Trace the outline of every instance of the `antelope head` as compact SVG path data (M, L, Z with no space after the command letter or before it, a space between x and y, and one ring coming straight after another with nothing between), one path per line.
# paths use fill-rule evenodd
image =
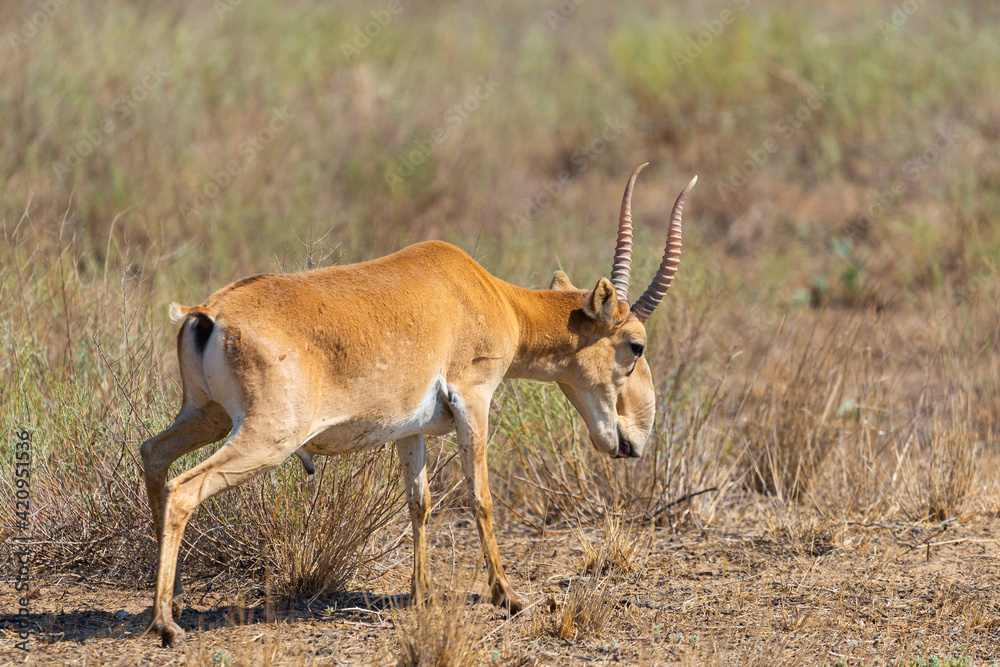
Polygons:
M594 448L617 458L641 456L652 430L655 410L655 392L650 369L644 355L647 342L645 323L666 294L679 265L681 250L681 220L684 201L698 179L696 175L677 198L672 210L665 249L659 269L645 293L632 305L629 301L629 285L632 249L631 195L636 178L647 163L637 168L630 177L623 196L611 280L601 278L593 290L585 298L584 307L571 318L570 327L578 340L578 351L571 358L564 378L558 381L560 388L584 418ZM561 270L553 278L551 289L571 290L575 289Z

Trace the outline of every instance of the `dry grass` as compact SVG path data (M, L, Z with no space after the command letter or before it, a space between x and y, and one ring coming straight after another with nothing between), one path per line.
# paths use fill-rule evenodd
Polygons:
M633 533L634 526L623 528L620 518L610 515L605 518L604 541L599 548L595 548L590 541L582 537L580 541L584 551L583 562L583 574L604 576L610 573L619 576L630 574L650 547L645 535Z
M231 571L237 568L268 572L271 577L264 579L275 595L313 599L338 595L346 592L358 573L386 555L373 539L398 514L401 506L398 463L391 451L381 449L378 453L319 460L315 477L308 480L295 459L261 482L218 497L208 504L198 523L189 527L187 559L196 554L199 562L224 566Z
M754 491L776 495L780 499L798 499L816 480L840 436L839 422L854 409L854 401L844 402L849 390L844 372L850 372L851 359L859 345L859 323L857 319L834 317L825 321L810 317L805 327L791 325L795 330L788 336L779 328L775 345L768 351L759 375L744 392L741 418L746 424L742 437L748 452L749 468L747 478Z
M362 3L233 4L230 12L190 1L161 6L117 0L108 4L7 2L0 5L0 118L0 430L33 432L30 528L17 524L9 435L0 444L0 555L5 573L17 571L15 545L26 542L32 553L31 624L35 663L70 664L306 664L321 662L391 664L413 639L413 655L463 655L484 664L838 664L987 665L1000 657L1000 599L996 591L1000 505L1000 232L1000 122L990 102L1000 95L1000 13L990 2L923 3L897 27L892 0L802 3L582 3L559 20L533 2L408 4L357 55L343 52L380 8ZM184 546L190 643L163 653L145 636L156 552L135 449L174 416L179 391L168 302L197 303L215 288L251 272L359 261L429 237L455 241L497 275L526 286L543 287L557 267L586 287L609 270L617 203L626 174L646 159L652 163L637 187L635 281L650 276L660 255L664 216L679 185L700 174L686 214L684 263L670 294L650 323L648 355L659 401L654 432L641 461L610 461L592 450L581 421L555 388L513 381L499 391L492 416L491 469L499 544L513 585L534 603L529 615L509 619L450 594L427 617L386 611L408 587L411 556L391 451L329 462L310 483L296 461L196 512ZM432 571L478 545L450 439L434 440ZM475 90L482 76L500 84L456 123L449 113ZM0 662L21 661L5 614ZM0 578L3 609L18 604L13 577ZM211 452L211 446L176 463L189 468ZM702 51L678 68L690 38ZM242 168L223 184L220 174L235 159ZM735 13L708 40L724 8ZM809 115L797 128L785 124L796 112Z
M623 529L619 519L609 517L605 519L604 541L596 548L583 534L578 537L583 550L582 567L579 575L572 582L561 606L557 606L555 634L560 639L569 639L584 636L591 638L600 637L605 631L605 627L615 614L620 595L618 583L640 565L639 561L647 556L650 543L639 535L633 535L631 529Z
M915 472L909 492L911 513L914 519L939 522L949 519L964 519L969 502L969 497L975 490L977 478L976 464L979 445L974 434L935 428L927 437L923 444L925 467Z
M557 618L556 636L560 639L576 638L582 635L596 638L602 635L608 622L615 612L616 596L615 588L611 579L596 574L592 576L579 578L572 584Z
M484 655L484 636L486 632L486 612L482 605L470 606L467 601L474 598L471 592L455 593L445 596L435 590L426 604L413 605L405 610L399 610L395 627L399 649L397 667L459 667L478 663ZM474 584L468 587L469 591L475 588ZM453 571L452 584L456 580Z

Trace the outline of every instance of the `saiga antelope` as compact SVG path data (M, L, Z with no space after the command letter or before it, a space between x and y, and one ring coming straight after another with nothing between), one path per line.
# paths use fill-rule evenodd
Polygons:
M484 553L492 602L518 612L525 604L505 576L494 533L487 467L487 423L492 396L504 377L555 381L585 421L594 448L613 457L640 457L653 427L655 396L650 370L643 355L646 345L645 322L665 295L680 261L682 204L698 178L693 178L674 203L663 260L648 290L630 307L628 293L632 245L630 195L641 166L631 175L623 197L611 280L601 277L592 291L575 289L564 272L556 271L548 290L525 290L494 277L460 249L443 242L419 243L377 260L289 275L257 275L229 284L196 308L170 304L171 320L182 321L177 341L183 403L172 425L141 445L145 481L159 544L158 574L151 630L159 632L165 646L185 635L172 616L172 600L182 592L177 558L186 521L201 502L278 466L301 447L310 454L343 454L394 441L401 463L413 533L414 565L410 600L422 600L430 588L426 557L426 528L430 499L426 473L425 436L454 433ZM179 457L230 433L227 442L207 460L166 482L168 468Z

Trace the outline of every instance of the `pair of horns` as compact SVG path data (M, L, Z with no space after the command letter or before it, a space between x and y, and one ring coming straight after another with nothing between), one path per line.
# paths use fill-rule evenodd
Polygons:
M645 322L662 300L679 266L682 245L681 230L681 221L684 201L698 180L696 175L679 195L672 209L664 255L656 275L643 295L632 306L631 310L641 322ZM623 197L619 219L618 236L613 263L611 282L614 286L619 300L628 302L628 295L631 265L632 242L631 195L638 174L649 164L645 162L635 170L628 181Z

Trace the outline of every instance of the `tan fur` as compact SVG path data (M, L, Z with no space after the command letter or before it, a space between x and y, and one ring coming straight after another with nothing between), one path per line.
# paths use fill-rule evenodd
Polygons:
M555 274L551 290L529 291L495 278L458 248L442 242L420 243L378 260L290 275L256 275L223 288L192 309L171 304L170 315L183 320L178 337L178 353L183 384L183 404L172 426L141 445L148 494L161 546L153 625L167 644L184 634L171 615L171 600L181 592L177 560L182 532L193 510L204 500L273 468L301 447L309 454L341 454L394 440L401 460L414 533L413 599L419 603L429 591L425 531L430 502L426 476L424 435L455 432L487 563L492 600L517 612L525 603L512 589L501 564L493 528L486 456L490 399L503 377L556 381L583 416L595 448L610 455L640 456L653 425L654 393L650 372L638 346L646 346L646 331L605 277L591 290L576 290L562 271ZM227 443L206 461L166 482L167 469L179 456L221 438L232 427Z

